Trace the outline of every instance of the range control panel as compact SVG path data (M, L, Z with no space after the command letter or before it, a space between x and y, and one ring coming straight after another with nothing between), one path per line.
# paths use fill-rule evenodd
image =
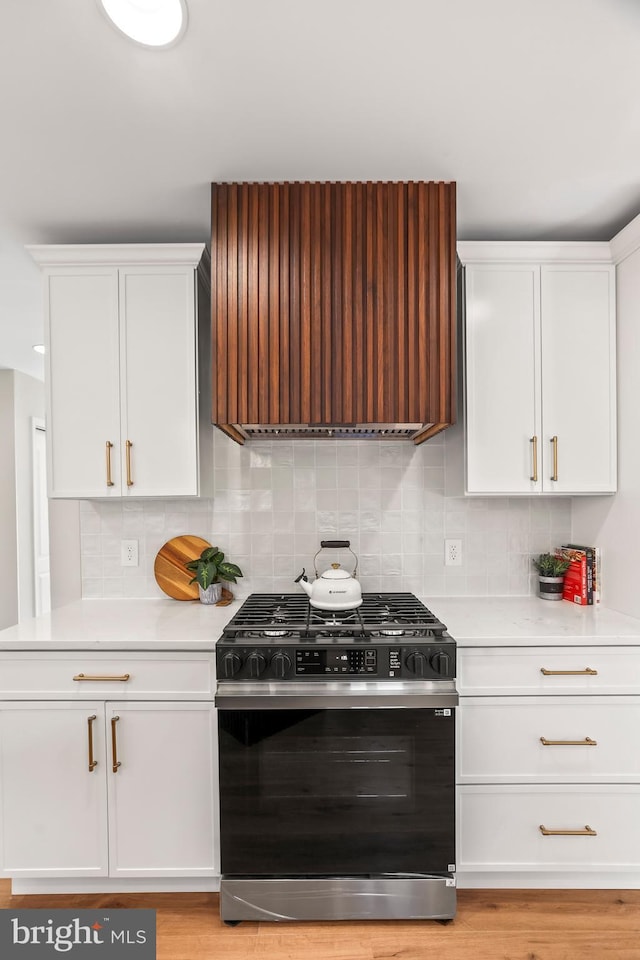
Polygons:
M333 680L358 678L374 680L392 680L396 679L435 680L455 679L456 673L455 643L438 642L399 646L366 644L350 644L278 646L271 644L248 646L231 643L219 642L216 647L217 677L219 681L230 680L288 680L297 681L327 679Z
M330 649L299 649L295 651L295 673L299 676L303 675L326 676L336 674L366 674L377 675L378 650L369 648L354 648L350 649L340 648Z

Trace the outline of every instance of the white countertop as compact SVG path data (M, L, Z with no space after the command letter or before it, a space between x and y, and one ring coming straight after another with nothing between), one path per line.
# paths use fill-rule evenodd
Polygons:
M433 613L444 623L459 646L494 646L599 645L631 645L640 643L640 620L597 606L578 606L565 601L549 601L534 597L504 598L500 597L470 598L421 598Z
M237 599L224 608L198 602L165 599L84 599L55 610L49 615L30 619L0 632L0 650L83 650L212 651L226 623L238 610L243 600ZM640 645L640 621L608 609L575 606L565 601L551 602L536 598L423 598L423 602L444 623L459 646L614 645Z
M212 652L225 624L237 611L242 601L235 600L227 606L219 607L194 601L180 601L169 599L84 599L53 610L49 615L27 620L20 624L0 631L0 650L139 650L160 651L164 650L207 651Z

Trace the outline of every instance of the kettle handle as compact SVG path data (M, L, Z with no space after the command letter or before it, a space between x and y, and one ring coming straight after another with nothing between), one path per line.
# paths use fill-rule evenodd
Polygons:
M334 549L347 549L351 552L355 562L354 568L352 576L355 578L357 573L358 563L358 557L351 548L349 540L321 540L321 545L313 559L316 580L319 576L317 568L316 560L320 552L325 548Z

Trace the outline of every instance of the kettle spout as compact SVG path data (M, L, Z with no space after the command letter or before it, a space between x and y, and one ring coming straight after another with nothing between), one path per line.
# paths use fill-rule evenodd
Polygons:
M299 584L308 596L311 596L312 589L307 579L304 567L302 573L294 581Z

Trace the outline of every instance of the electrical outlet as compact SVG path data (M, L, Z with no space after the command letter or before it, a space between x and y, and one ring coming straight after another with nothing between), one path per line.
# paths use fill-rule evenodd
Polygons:
M121 540L121 566L138 566L138 540L132 539L134 540Z
M462 566L462 539L445 539L445 565L450 566Z

